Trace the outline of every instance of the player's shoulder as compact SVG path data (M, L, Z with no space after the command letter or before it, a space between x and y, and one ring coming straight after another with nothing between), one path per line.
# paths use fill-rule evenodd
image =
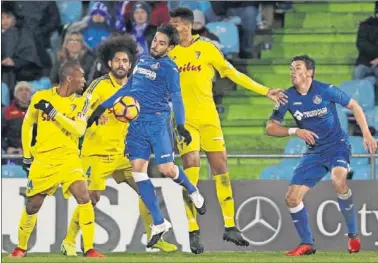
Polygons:
M99 89L97 88L105 84L111 84L111 80L109 74L106 74L102 76L93 80L90 84L86 91L85 92L86 94L90 94L94 92L94 91Z
M316 90L321 93L332 91L333 88L338 88L334 85L329 83L317 81L315 80L313 80L313 84Z
M159 63L164 67L159 67L162 68L164 70L169 70L167 71L174 70L178 71L178 69L177 65L171 58L167 56L167 57L164 58L159 60Z
M205 51L217 50L220 51L220 48L216 45L215 45L213 41L212 41L208 38L200 36L195 40L195 44L197 45L199 49L203 49Z
M287 88L283 93L287 95L288 96L292 96L297 94L297 92L295 86L290 86L292 87Z
M56 86L54 86L50 89L40 90L35 92L32 97L32 100L47 99L51 97L54 93L55 91L56 93Z

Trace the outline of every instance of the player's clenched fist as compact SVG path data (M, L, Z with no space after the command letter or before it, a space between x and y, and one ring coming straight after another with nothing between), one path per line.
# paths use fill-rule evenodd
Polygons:
M39 103L34 104L34 107L37 109L42 111L48 115L52 118L56 115L57 112L51 103L46 100L43 99L38 102Z
M189 145L191 143L192 139L192 138L189 131L186 129L185 129L184 125L177 125L177 130L179 135L184 138L184 143L185 141L186 145Z
M295 133L297 137L298 137L304 140L310 145L315 145L315 138L318 139L320 138L313 132L305 129L297 129Z

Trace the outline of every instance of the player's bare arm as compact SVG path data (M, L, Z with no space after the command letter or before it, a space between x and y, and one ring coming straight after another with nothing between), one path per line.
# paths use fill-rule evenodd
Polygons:
M281 137L292 136L296 136L302 139L307 142L310 146L315 144L315 138L318 139L318 136L313 132L305 129L295 128L287 128L282 126L279 121L273 120L269 120L266 127L266 133L268 136Z
M351 110L356 119L357 122L361 129L363 136L365 149L369 151L372 154L376 152L377 148L377 142L371 134L369 130L365 115L360 105L353 99L352 98L347 106L348 109Z

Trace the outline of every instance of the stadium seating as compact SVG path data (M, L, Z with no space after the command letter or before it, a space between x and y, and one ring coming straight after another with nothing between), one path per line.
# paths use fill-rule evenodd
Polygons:
M56 1L57 6L59 11L61 22L62 25L68 24L81 20L82 12L82 2L80 1Z
M1 166L1 172L2 178L26 178L27 176L26 172L23 170L22 166L13 164L7 164Z
M375 106L374 108L365 112L368 124L368 125L374 127L378 132L378 106Z
M349 141L351 145L353 154L366 154L367 152L364 148L363 142L363 138L358 136L349 136ZM351 165L352 167L362 165L368 165L369 161L369 159L367 158L352 158L351 161Z
M206 26L211 32L218 36L219 39L222 46L222 52L225 54L229 54L238 53L240 48L239 45L239 34L236 25L230 22L211 22L213 23L208 23Z
M339 106L337 106L337 112L341 127L348 135L348 128L349 124L348 121L348 117L343 107Z
M354 172L353 179L354 180L370 180L371 178L371 168L369 164L365 165L360 165L354 166L352 167Z
M9 89L6 83L2 82L1 85L1 104L4 106L9 106L10 104L10 94Z
M375 104L375 90L373 85L370 81L366 80L352 80L348 81L345 81L338 87L342 90L355 100L358 101L361 106L364 110L365 111L373 109Z
M42 78L38 80L30 81L29 83L31 86L33 95L36 91L52 88L52 84L49 78L45 77L42 77Z

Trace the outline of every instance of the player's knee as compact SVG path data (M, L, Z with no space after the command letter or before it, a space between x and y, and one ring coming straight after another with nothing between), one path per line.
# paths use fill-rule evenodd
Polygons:
M191 152L184 154L182 157L183 165L184 169L186 169L192 167L199 167L200 165L200 157L198 152Z
M90 199L92 203L92 204L94 208L99 201L101 196L99 192L97 191L90 191L89 194Z
M332 170L331 179L332 183L336 186L342 186L346 184L347 168L337 167Z
M172 163L165 163L167 164L162 164L158 166L159 171L165 176L170 177L175 177L177 172L175 171L177 170L174 164Z
M296 196L289 194L288 193L285 197L285 200L287 207L291 208L296 207L300 204L302 200Z
M29 215L35 214L39 212L40 209L42 204L38 203L28 202L25 209L26 209L26 213Z

